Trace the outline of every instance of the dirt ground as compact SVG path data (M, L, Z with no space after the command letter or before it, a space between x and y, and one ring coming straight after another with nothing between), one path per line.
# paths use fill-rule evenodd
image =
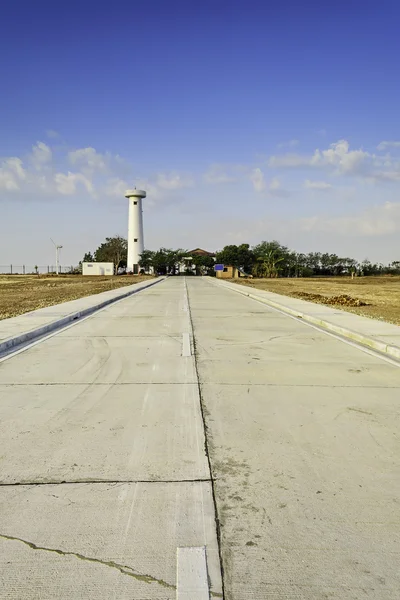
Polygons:
M331 305L350 312L400 325L400 276L380 276L378 277L360 277L352 279L348 277L322 278L274 279L252 279L242 278L231 281L239 284L324 304Z
M19 315L34 310L87 296L137 283L152 278L149 276L119 276L113 277L68 275L64 276L10 275L0 275L0 320Z

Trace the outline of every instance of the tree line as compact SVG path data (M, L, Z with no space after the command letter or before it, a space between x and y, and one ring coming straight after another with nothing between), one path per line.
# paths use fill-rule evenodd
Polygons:
M193 256L190 264L195 265L196 274L214 274L214 262L234 266L246 274L261 277L273 278L280 277L299 277L355 275L369 275L400 274L400 261L395 261L387 265L379 263L373 263L367 259L361 262L349 257L341 257L336 254L318 252L298 253L275 241L263 241L252 247L248 244L228 245L216 254L215 258L207 256ZM188 251L183 249L175 249L161 248L156 251L146 250L142 253L140 265L143 270L147 272L151 269L160 274L175 273L188 255ZM117 271L126 268L127 260L127 240L120 236L106 238L93 254L89 251L83 258L83 262L113 262Z
M183 249L160 248L159 250L155 251L145 249L140 258L140 268L145 272L152 270L159 275L172 274L178 272L179 266L186 261L184 260L188 255L188 251ZM113 262L116 272L124 271L127 266L127 240L119 236L114 236L106 239L97 249L94 253L90 252L86 252L81 262ZM196 274L214 274L214 258L207 256L193 256L189 263L195 266ZM188 274L192 274L192 270L188 268Z
M283 277L302 277L354 275L369 275L400 274L400 261L395 261L386 266L380 263L373 263L367 259L361 262L349 257L341 257L336 254L318 252L298 253L281 244L277 240L269 242L265 240L251 248L249 244L233 245L225 246L222 251L217 253L216 258L217 263L232 265L256 277L266 277L270 278Z

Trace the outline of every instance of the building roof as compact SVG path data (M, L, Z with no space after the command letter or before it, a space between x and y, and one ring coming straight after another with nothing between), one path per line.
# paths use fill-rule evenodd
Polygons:
M214 257L215 255L215 253L209 252L205 250L200 248L198 248L191 250L189 253L189 255L206 256Z

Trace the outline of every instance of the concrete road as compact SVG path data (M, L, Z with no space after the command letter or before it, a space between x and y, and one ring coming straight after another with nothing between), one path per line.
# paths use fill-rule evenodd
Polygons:
M303 599L399 599L400 583L398 574L400 530L399 428L400 376L399 368L240 295L201 278L172 278L106 309L0 364L0 538L1 598L58 599L202 600L207 597L200 581L205 572L192 561L189 548L205 548L212 597L222 596L218 540L223 564L226 600ZM196 357L190 356L190 336L194 333ZM177 547L181 560L177 579Z
M263 304L199 279L188 279L189 298L196 342L197 362L220 527L226 600L288 599L293 600L352 599L397 600L400 596L400 426L400 368L268 308Z
M178 566L177 548L205 548L212 597L220 597L222 592L213 500L194 360L184 348L190 326L184 278L166 281L106 309L16 356L0 362L0 524L1 598L54 600L59 599L202 600L206 597L193 578L185 578L185 570L202 571L198 560L193 562L184 549ZM181 583L177 592L177 566L181 569ZM208 587L206 571L203 583Z

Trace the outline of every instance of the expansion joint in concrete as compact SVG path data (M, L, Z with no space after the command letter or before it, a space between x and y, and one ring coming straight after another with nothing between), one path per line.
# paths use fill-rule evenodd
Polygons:
M215 483L216 479L214 479L208 440L208 428L206 420L206 410L202 393L198 365L196 347L196 339L190 303L190 298L185 277L185 293L187 300L187 307L193 344L193 354L200 404L200 409L204 432L204 448L208 463L214 508L216 533L218 545L219 560L221 573L222 591L222 598L225 598L224 575L224 568L222 552L222 539L221 528L216 497Z
M136 484L140 483L147 484L170 484L193 483L211 483L211 478L193 478L191 479L184 479L158 480L154 479L128 480L118 479L120 480L96 479L56 480L34 481L4 482L0 482L0 487L34 486L66 485L91 485L106 484L110 485L125 484Z

